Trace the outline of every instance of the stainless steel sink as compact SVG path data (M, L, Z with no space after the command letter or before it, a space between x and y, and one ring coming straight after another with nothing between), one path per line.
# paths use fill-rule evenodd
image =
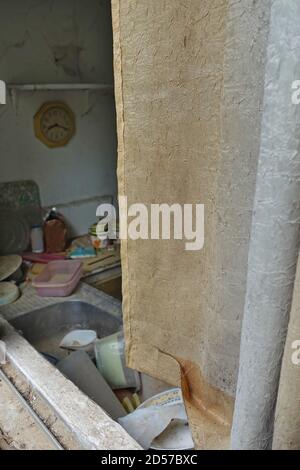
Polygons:
M104 311L100 308L83 301L71 300L73 301L65 301L50 305L24 314L10 320L10 322L26 339L30 343L41 353L47 354L59 359L64 358L68 353L60 348L59 345L63 337L69 332L75 329L92 329L96 331L99 338L107 336L119 330L121 326L121 320Z

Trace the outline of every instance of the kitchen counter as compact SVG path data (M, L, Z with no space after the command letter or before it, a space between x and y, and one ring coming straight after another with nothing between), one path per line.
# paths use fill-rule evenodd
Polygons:
M0 306L0 315L9 321L22 314L61 302L70 301L84 301L89 303L104 310L110 314L119 318L122 318L122 309L121 302L90 286L83 282L81 282L74 293L70 296L66 297L39 297L31 284L23 285L22 289L22 294L18 300L10 305Z

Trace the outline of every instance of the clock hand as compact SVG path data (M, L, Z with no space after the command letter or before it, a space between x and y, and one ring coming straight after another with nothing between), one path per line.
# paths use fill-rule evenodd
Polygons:
M70 129L66 127L56 123L52 125L53 126L48 127L48 131L49 131L55 128L60 128L64 130L69 131Z
M61 128L67 131L71 130L69 128L58 124L57 127Z
M48 131L49 131L55 128L55 127L59 127L58 124L54 124L48 127Z

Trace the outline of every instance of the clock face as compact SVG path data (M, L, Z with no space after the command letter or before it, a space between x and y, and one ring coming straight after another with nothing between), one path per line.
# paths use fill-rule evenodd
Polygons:
M34 118L35 122L35 132L37 137L45 144L49 147L60 147L66 145L74 135L75 131L75 116L69 107L63 103L55 102L57 103L47 103L42 106Z

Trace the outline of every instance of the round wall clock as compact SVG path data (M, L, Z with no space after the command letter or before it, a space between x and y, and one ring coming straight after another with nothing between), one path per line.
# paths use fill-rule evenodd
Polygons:
M34 128L36 137L47 146L51 148L63 147L68 143L75 134L76 126L75 116L72 110L65 103L59 102L49 102L42 105L41 107L34 117Z

